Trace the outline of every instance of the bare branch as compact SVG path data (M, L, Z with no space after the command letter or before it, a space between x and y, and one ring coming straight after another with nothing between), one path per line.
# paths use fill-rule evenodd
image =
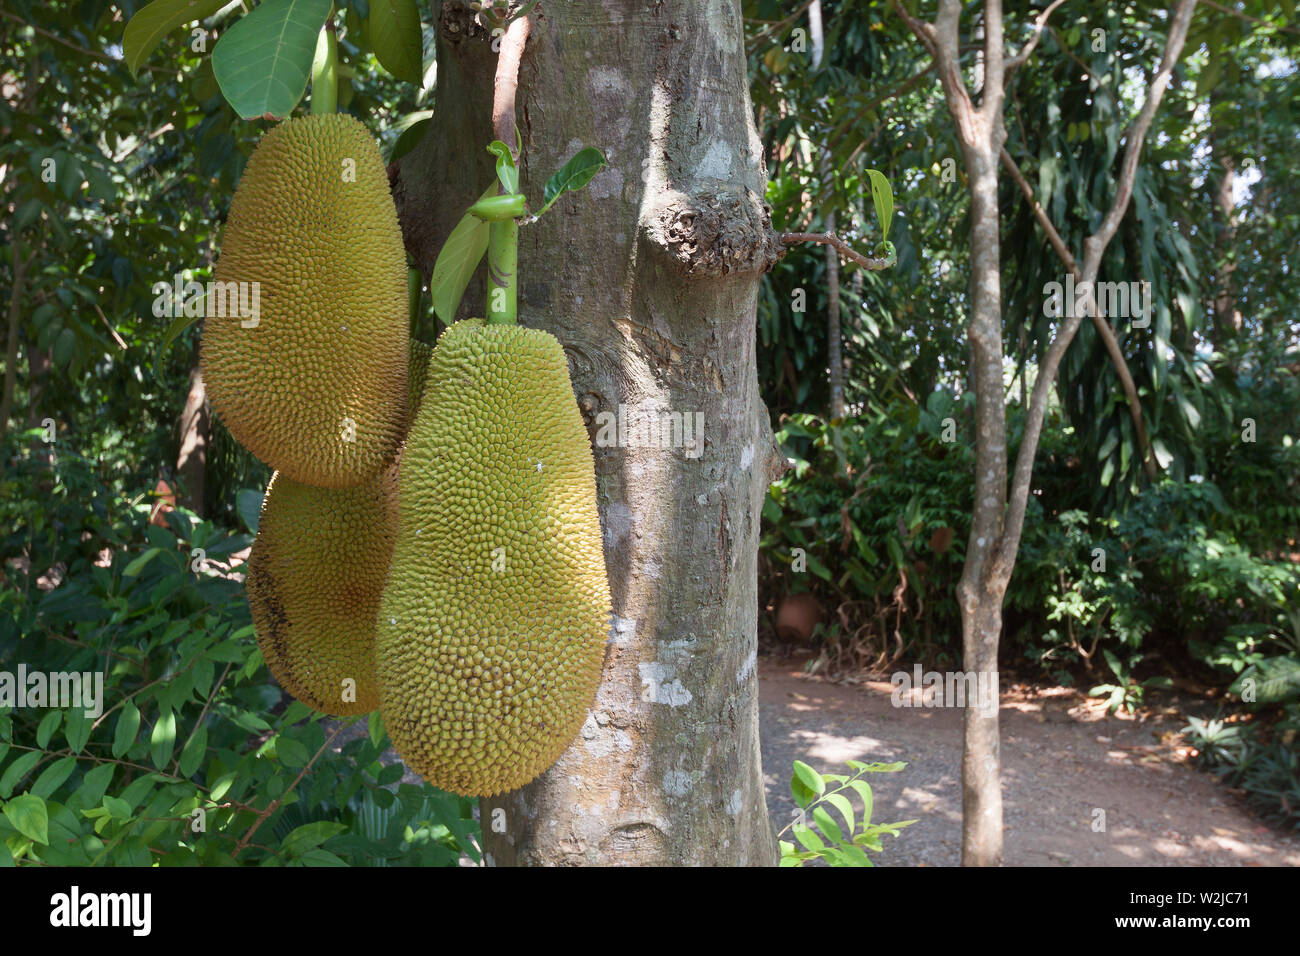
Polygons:
M833 232L820 233L794 232L781 233L779 237L781 243L786 246L805 242L829 245L836 249L840 255L864 269L871 271L879 271L893 266L897 260L896 254L891 254L881 258L869 258L859 253Z
M1033 34L1018 53L1006 62L1006 77L1009 81L1012 72L1027 61L1040 41L1045 24L1050 16L1065 0L1055 0L1041 12L1035 20Z
M1005 524L1006 532L999 543L988 579L990 584L1009 577L1019 545L1031 482L1033 463L1042 429L1049 393L1064 355L1082 320L1084 311L1096 311L1094 301L1086 310L1075 309L1075 315L1063 319L1042 361L1027 412L1024 436L1017 456ZM1171 21L1166 45L1157 74L1150 85L1144 105L1128 133L1117 192L1111 209L1096 232L1085 241L1085 253L1080 279L1094 285L1102 253L1115 232L1130 200L1142 144L1185 44L1197 0L1180 0Z
M1047 235L1049 241L1058 256L1070 272L1078 273L1078 267L1074 257L1051 221L1041 203L1037 201L1030 185L1026 180L1018 166L1004 147L1000 150L1001 161L1019 187L1030 205L1039 224Z

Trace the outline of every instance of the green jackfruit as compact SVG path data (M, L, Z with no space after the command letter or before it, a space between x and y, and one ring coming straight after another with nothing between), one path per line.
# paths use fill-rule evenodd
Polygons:
M466 796L486 796L518 788L550 767L580 729L598 685L609 628L610 608L590 444L572 390L563 349L554 337L542 331L470 320L452 325L440 338L429 365L427 393L406 444L399 479L399 526L389 577L380 606L375 648L385 726L407 764L436 786Z
M405 253L384 165L377 145L360 122L342 113L293 118L268 131L253 153L232 202L214 278L227 306L221 316L214 296L208 301L201 355L203 377L212 403L230 432L255 455L295 481L330 488L350 487L372 478L392 459L407 421L408 304ZM244 305L258 304L256 316L242 317L229 303L235 288L240 288Z
M258 532L250 555L246 589L259 645L272 675L291 696L324 713L339 716L366 714L379 706L374 653L375 621L397 531L396 466L391 466L364 484L345 489L325 489L299 483L278 472L273 476L263 502Z
M263 501L257 537L251 552L246 588L259 645L270 670L284 689L313 708L337 716L363 714L375 709L380 701L373 658L377 613L397 530L397 465L393 465L362 485L344 489L324 489L299 483L278 473L273 477ZM410 407L417 410L421 402L431 348L411 339Z

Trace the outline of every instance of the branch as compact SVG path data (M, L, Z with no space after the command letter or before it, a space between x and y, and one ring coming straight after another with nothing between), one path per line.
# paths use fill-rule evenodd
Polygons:
M1036 219L1047 235L1051 245L1068 270L1077 274L1078 267L1074 257L1049 218L1041 204L1036 200L1032 188L1004 146L1000 151L1001 161L1021 190L1032 209Z
M496 139L505 142L517 162L518 158L516 147L518 141L515 114L515 104L520 62L531 28L531 16L522 16L510 22L502 39L494 82L493 113L493 126Z
M1089 316L1101 339L1120 380L1138 441L1148 479L1153 482L1157 481L1158 473L1143 418L1140 398L1132 375L1114 332L1106 318L1098 312L1094 296L1090 301ZM1076 260L1069 251L1040 204L1035 199L1030 186L1004 147L1000 157L1033 209L1036 219L1047 234L1050 242L1068 271L1073 274L1077 284L1083 283Z
M1008 81L1012 72L1027 61L1040 41L1045 24L1050 16L1065 0L1055 0L1039 14L1034 23L1034 32L1018 54L1006 61L1006 76Z
M890 4L904 21L907 26L918 38L937 62L938 58L935 35L935 26L926 21L918 20L910 15L897 0L890 0Z
M32 29L36 33L63 45L86 56L113 64L125 65L124 60L90 50L27 21L21 17L8 11L0 10L0 16L4 16ZM148 71L173 74L177 71L154 66L145 65L140 68Z
M1063 320L1043 359L1030 401L1023 439L1017 456L1004 528L1006 532L998 545L988 580L994 582L1009 576L1019 545L1030 487L1033 463L1044 420L1049 393L1064 355L1083 318L1077 309L1075 315ZM1099 229L1086 240L1082 279L1094 283L1102 253L1114 233L1130 199L1142 144L1186 41L1196 0L1179 0L1170 28L1166 45L1157 74L1150 86L1146 100L1128 135L1117 194L1111 209Z
M824 244L835 248L843 257L869 271L879 271L893 266L897 260L897 253L892 248L884 258L869 258L859 253L833 232L819 233L799 233L787 232L779 235L780 242L786 246L804 242Z
M1224 6L1212 0L1204 0L1206 5L1216 10L1239 18L1245 21L1263 25L1269 27L1275 32L1288 33L1295 35L1300 35L1300 29L1278 26L1260 18Z
M1084 278L1094 278L1102 253L1117 229L1125 213L1132 194L1142 146L1186 40L1195 6L1197 0L1180 0L1171 22L1167 43L1158 71L1150 86L1143 107L1126 136L1126 147L1121 168L1117 193L1110 210L1097 231L1085 241ZM1086 275L1091 270L1093 277Z
M762 41L774 33L780 32L783 28L798 19L812 4L813 0L806 0L791 15L770 25L747 42L747 55L751 55Z

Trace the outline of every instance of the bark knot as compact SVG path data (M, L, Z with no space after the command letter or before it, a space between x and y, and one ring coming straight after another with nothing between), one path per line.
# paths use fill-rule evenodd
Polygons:
M784 252L771 224L771 208L758 194L746 187L719 182L705 185L691 195L671 190L662 195L654 215L646 225L649 241L690 277L762 273L770 270Z

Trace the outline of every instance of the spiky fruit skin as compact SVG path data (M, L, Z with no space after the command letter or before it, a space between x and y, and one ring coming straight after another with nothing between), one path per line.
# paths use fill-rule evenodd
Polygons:
M433 351L432 347L411 338L410 343L410 354L407 404L408 402L408 418L404 433L408 431L418 413L427 380L429 362Z
M263 502L258 532L250 555L246 589L259 645L270 671L287 693L318 711L339 717L369 713L380 705L374 654L375 622L397 531L396 465L391 465L370 481L348 489L325 489L303 484L279 473L274 474Z
M254 151L232 201L213 278L220 283L260 283L257 323L247 329L238 313L216 316L210 300L200 355L204 380L213 405L231 433L255 455L295 481L330 488L350 487L374 477L395 452L407 419L408 306L405 252L383 162L377 145L360 122L341 113L293 118L268 131Z
M552 765L580 729L598 685L609 628L610 600L603 555L591 449L558 340L545 332L470 320L452 325L440 338L430 363L425 398L405 447L399 481L399 528L388 581L380 607L376 649L384 724L406 764L439 788L467 796L489 796L521 787Z

